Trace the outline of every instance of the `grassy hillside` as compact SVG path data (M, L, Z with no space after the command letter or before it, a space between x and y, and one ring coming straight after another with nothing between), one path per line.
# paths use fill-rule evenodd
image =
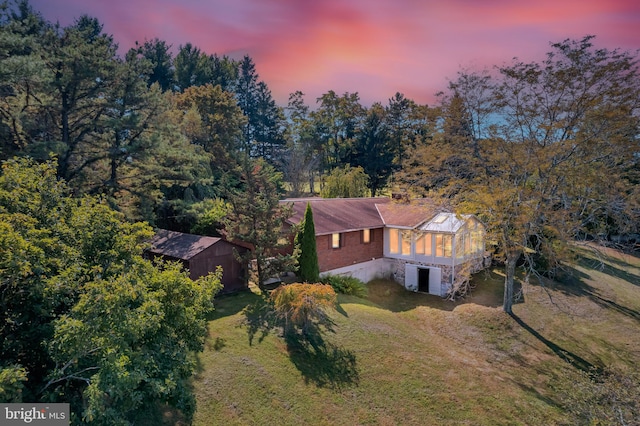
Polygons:
M634 368L640 361L640 259L608 250L595 253L588 250L561 283L523 283L524 302L514 306L515 318L501 312L502 278L497 270L475 276L476 289L472 297L456 304L431 296L407 292L397 284L384 281L371 282L369 299L340 296L338 310L332 313L334 328L309 344L288 343L262 321L261 296L251 292L219 299L206 349L198 358L200 369L194 380L198 406L194 424L276 424L280 425L433 424L487 425L508 424L574 424L577 420L563 407L573 385L584 379L579 370L609 366Z

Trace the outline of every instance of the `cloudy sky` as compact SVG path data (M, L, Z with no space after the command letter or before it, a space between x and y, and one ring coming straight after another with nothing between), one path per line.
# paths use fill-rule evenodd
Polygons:
M240 58L247 53L254 59L260 78L267 83L278 103L285 105L289 93L300 90L307 94L307 104L314 104L317 97L329 90L359 93L364 105L377 101L384 103L397 91L420 103L433 103L435 93L443 89L461 68L480 68L503 64L515 57L528 61L541 59L551 43L570 38L579 39L588 34L596 35L595 46L634 51L640 48L640 1L634 0L274 0L30 0L32 4L47 20L67 25L82 14L96 16L104 25L104 31L113 35L123 53L136 42L158 38L177 48L189 41L206 52Z

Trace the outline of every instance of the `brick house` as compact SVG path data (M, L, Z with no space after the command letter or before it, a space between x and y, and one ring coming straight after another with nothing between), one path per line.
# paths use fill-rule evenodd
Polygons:
M366 282L377 277L386 277L394 279L410 290L445 296L458 274L464 271L476 272L484 267L484 226L474 215L458 215L443 210L427 199L408 201L381 197L341 199L302 198L282 200L292 205L293 213L289 221L290 225L298 224L303 220L307 202L311 207L313 212L320 274L351 275Z

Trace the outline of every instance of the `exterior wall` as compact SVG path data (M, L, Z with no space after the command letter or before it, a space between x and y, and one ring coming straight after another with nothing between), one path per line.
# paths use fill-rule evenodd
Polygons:
M333 275L338 275L354 277L366 283L377 278L389 278L391 275L393 263L389 259L380 258L344 267L323 272L320 276Z
M236 260L233 250L235 246L237 250L243 251L244 249L233 245L224 241L219 242L204 250L193 257L188 262L184 262L189 270L190 278L194 280L216 270L219 265L223 270L222 280L223 287L221 291L223 293L233 292L247 288L246 282L244 278L244 269L241 263Z
M409 290L413 291L417 291L417 285L415 288L409 285L408 284L405 276L407 264L414 265L421 267L428 267L439 268L441 275L440 292L439 296L444 296L451 286L454 270L452 266L433 263L410 261L402 259L390 259L391 263L391 275L394 280L402 285Z
M362 231L357 231L341 233L341 247L335 249L331 247L332 235L324 235L316 236L316 243L320 273L345 267L383 257L383 228L378 228L370 230L371 242L367 244L361 243Z

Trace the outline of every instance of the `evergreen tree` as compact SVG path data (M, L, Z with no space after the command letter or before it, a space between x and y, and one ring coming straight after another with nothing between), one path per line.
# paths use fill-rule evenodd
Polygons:
M163 91L171 90L174 86L174 75L172 55L169 51L172 45L167 45L166 42L156 38L150 41L145 41L142 46L137 47L138 52L153 64L148 79L148 84L158 83Z
M353 165L362 167L365 173L368 177L368 186L371 192L371 196L375 197L379 190L385 187L393 171L393 160L395 156L393 142L389 135L389 130L385 120L385 110L379 103L375 103L367 112L366 116L359 132L355 139L353 151Z
M307 202L304 219L301 227L296 236L295 245L297 251L298 271L298 276L301 281L311 283L315 283L319 281L319 268L316 244L315 229L311 206Z
M243 260L250 264L254 264L258 285L262 285L266 280L278 274L293 269L293 256L280 254L289 243L288 236L282 234L283 225L291 214L291 208L279 202L282 191L281 184L281 174L262 159L253 160L245 157L242 166L241 187L228 194L228 200L232 210L225 219L223 233L228 240L242 242L252 247Z

